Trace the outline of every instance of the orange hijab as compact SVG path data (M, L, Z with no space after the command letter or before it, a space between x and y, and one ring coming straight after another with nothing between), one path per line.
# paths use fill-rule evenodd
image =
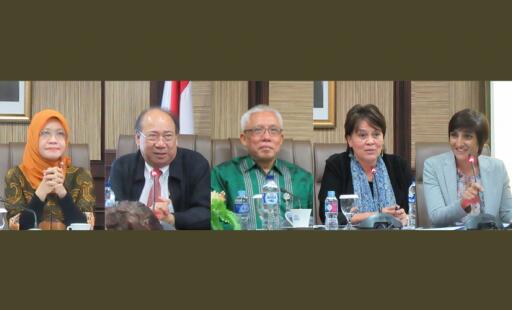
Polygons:
M40 132L51 118L57 119L61 124L66 134L66 140L65 144L67 150L69 138L69 126L64 116L55 110L48 109L39 112L35 114L28 128L27 137L27 142L24 151L22 163L19 166L25 177L31 185L33 189L37 189L43 177L43 171L50 167L54 167L59 166L60 161L64 163L63 168L62 166L64 176L66 176L67 169L70 165L71 161L69 157L63 155L58 161L50 161L41 157L39 150L39 142Z

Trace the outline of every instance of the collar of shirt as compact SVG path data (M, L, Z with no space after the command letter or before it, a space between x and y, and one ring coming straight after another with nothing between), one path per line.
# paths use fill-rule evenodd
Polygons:
M183 175L183 170L181 166L183 165L181 157L182 157L181 151L179 147L178 147L176 156L169 166L164 168L167 169L168 175L171 178L181 180ZM147 177L145 172L151 172L152 168L144 159L139 149L137 153L137 163L135 177L135 181L144 181ZM167 172L162 169L162 176Z
M244 172L254 169L260 169L262 173L263 171L257 164L253 159L252 157L248 156L245 157L240 159L246 161L248 167ZM271 170L273 170L282 175L282 162L278 159L276 159L273 166Z
M153 169L146 161L145 164L144 176L146 179L150 179L151 177L151 172ZM164 177L165 179L168 175L169 171L169 166L164 167L159 169L163 172L162 173L160 177Z
M143 189L139 198L139 202L146 204L150 193L150 191L153 185L153 177L151 176L151 172L154 168L147 163L145 163L144 174L145 181ZM170 200L170 195L168 185L169 172L170 174L169 166L167 166L159 169L163 172L162 173L158 181L160 184L161 193L160 193L162 197L169 197ZM169 205L169 209L173 214L174 210L172 204L172 203Z

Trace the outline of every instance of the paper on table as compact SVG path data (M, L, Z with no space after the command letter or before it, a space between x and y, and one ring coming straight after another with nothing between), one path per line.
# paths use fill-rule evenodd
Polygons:
M448 231L459 230L463 230L464 228L464 226L450 226L448 227L443 227L427 228L423 228L419 227L415 229L417 230L433 230Z

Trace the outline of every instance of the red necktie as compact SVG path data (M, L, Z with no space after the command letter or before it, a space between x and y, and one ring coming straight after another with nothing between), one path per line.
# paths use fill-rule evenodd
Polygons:
M156 200L157 202L161 195L161 188L159 179L162 173L163 172L159 169L153 169L151 172L151 176L154 182L153 181L153 186L152 186L148 197L148 201L147 206L151 208L153 204L153 200L155 196L155 202Z

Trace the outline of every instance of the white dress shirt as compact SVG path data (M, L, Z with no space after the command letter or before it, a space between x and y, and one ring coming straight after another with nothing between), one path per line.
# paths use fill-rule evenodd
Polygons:
M151 176L151 172L153 169L146 161L145 166L144 174L145 180L145 184L138 202L140 202L147 205L149 194L153 185L153 177ZM169 166L167 166L159 169L163 172L162 173L159 179L161 191L161 197L171 200L168 187L169 170ZM171 201L169 205L169 211L174 214L174 209Z

